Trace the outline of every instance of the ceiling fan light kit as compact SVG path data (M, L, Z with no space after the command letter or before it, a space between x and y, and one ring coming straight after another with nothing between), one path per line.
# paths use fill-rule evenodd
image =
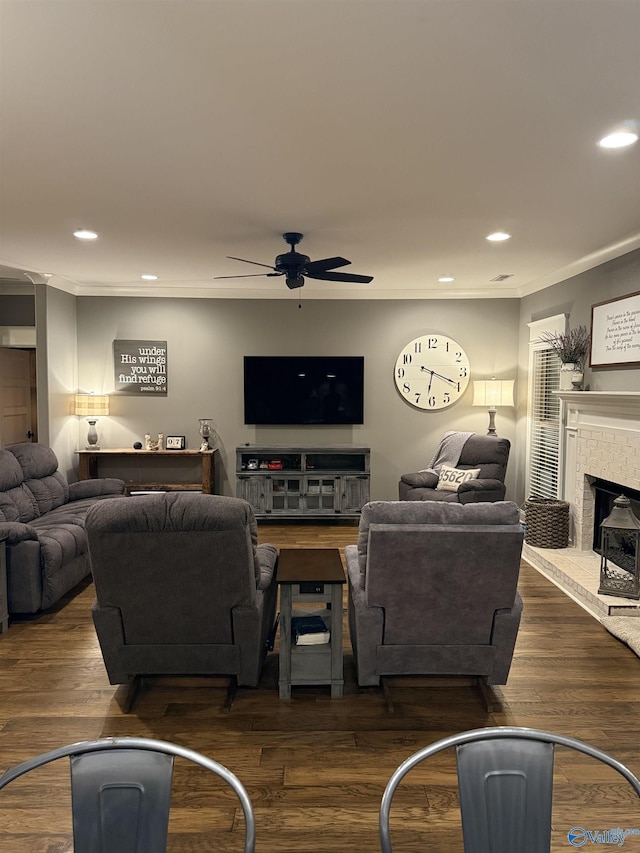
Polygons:
M295 248L303 238L303 234L299 232L284 232L282 236L290 247L290 251L277 256L273 266L237 257L227 256L227 258L265 267L273 271L266 273L228 276L216 276L215 279L253 277L262 276L271 277L284 275L287 287L292 290L303 286L306 278L328 281L368 284L373 280L372 276L359 275L350 273L334 272L333 270L350 264L351 262L341 257L334 257L313 261L306 255L297 252Z

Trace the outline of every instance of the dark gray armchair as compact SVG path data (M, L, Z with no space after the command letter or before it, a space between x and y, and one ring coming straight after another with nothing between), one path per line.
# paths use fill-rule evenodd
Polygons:
M89 510L86 521L91 564L96 590L93 617L110 683L132 685L130 702L135 696L136 679L145 675L231 675L238 685L257 686L275 619L277 592L276 576L277 550L273 545L257 545L257 526L252 507L243 500L229 497L176 492L114 499Z
M448 460L445 452L437 453L430 469L402 475L399 484L399 499L403 501L434 501L460 503L504 501L505 495L505 478L510 449L510 443L508 439L489 435L448 433L441 443L440 450L446 450L449 437L456 444L456 436L468 436L462 445L459 452ZM439 475L443 461L460 470L479 470L476 478L460 483L456 491L438 489Z
M360 686L378 685L383 675L461 675L479 679L481 687L507 682L521 616L522 600L517 589L523 536L517 504L510 502L467 505L432 502L370 502L363 508L357 544L345 547L349 589L349 626Z

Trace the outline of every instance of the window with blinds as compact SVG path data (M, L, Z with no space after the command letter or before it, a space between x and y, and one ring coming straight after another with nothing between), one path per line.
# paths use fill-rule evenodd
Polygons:
M532 355L532 390L529 462L529 496L554 499L558 498L560 441L561 430L560 417L560 399L551 392L559 389L560 368L561 362L557 355L550 349L535 349Z

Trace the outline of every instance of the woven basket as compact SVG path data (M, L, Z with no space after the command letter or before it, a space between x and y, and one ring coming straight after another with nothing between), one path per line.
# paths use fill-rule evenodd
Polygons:
M530 497L525 502L525 542L530 545L545 548L564 548L568 546L569 534L569 503L565 501L534 497Z

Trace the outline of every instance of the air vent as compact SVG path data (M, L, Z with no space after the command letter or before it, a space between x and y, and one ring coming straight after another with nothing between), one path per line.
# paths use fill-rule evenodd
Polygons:
M500 274L490 280L492 282L501 282L513 276L513 274Z

